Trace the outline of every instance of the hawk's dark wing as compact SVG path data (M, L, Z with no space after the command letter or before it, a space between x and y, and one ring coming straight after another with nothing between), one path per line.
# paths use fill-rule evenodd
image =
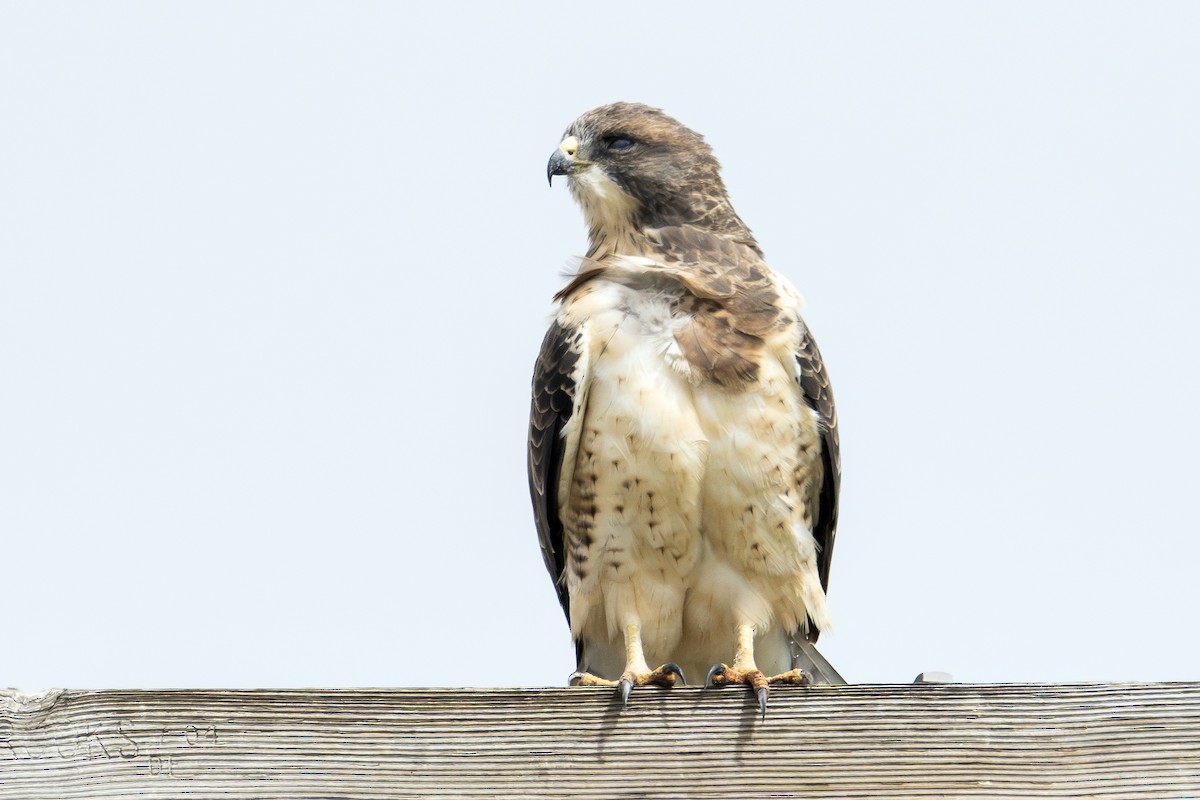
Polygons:
M564 612L570 622L569 599L564 579L566 551L563 526L558 507L562 468L573 468L581 423L587 361L584 351L587 332L582 328L570 328L555 320L545 337L534 370L528 442L528 478L538 534L545 564L552 577Z
M823 479L819 492L812 532L818 547L818 569L823 591L827 589L838 516L838 502L840 483L840 445L836 409L828 375L825 369L822 357L814 339L801 319L801 334L795 357L799 368L798 379L806 404L819 414L821 422ZM816 641L819 630L810 624L808 637L810 641Z

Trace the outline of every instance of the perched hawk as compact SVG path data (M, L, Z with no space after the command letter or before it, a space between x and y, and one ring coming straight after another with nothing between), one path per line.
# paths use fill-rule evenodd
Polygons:
M764 710L770 683L843 682L811 645L828 622L825 597L837 518L840 465L836 411L821 355L799 312L803 301L789 282L768 267L753 236L731 206L714 156L702 137L659 110L639 104L617 103L589 111L574 122L548 163L548 176L565 175L589 227L589 247L575 276L555 298L562 302L535 365L528 449L529 480L541 547L577 645L579 683L618 686L624 701L636 684L673 685L684 673L707 672L713 685L744 683L754 689Z

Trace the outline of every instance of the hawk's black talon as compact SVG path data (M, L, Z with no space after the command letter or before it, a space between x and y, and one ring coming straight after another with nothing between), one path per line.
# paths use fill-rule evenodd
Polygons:
M661 667L661 672L663 676L674 674L678 679L679 684L685 686L687 685L686 678L682 669L679 665L673 662L669 662Z
M618 682L618 687L622 702L622 707L626 708L633 684L630 680L623 678Z
M767 701L769 693L768 687L764 686L756 690L756 694L758 699L761 712L761 719L765 722L766 711L767 707Z
M717 673L724 674L725 668L723 664L718 663L713 665L708 672L705 681L704 688L708 688L711 686L717 686L712 680Z

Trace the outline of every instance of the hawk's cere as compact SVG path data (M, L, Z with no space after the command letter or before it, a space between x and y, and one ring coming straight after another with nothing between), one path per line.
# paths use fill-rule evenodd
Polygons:
M745 683L755 689L765 710L768 682L842 681L811 645L828 622L825 597L837 518L840 465L836 413L821 355L799 312L802 300L789 282L769 269L753 236L731 206L714 156L702 137L659 110L639 104L616 103L589 111L571 125L548 163L548 176L564 175L586 218L590 244L577 273L556 297L561 303L535 365L528 451L529 482L542 549L576 642L580 683L619 686L624 699L635 684L673 685L682 674L706 673L714 684Z

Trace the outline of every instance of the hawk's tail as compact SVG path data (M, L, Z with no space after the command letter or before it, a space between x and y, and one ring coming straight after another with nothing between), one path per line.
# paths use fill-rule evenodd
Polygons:
M792 662L792 669L801 669L810 674L815 684L848 685L848 683L824 657L814 645L801 637L794 637L791 642Z

